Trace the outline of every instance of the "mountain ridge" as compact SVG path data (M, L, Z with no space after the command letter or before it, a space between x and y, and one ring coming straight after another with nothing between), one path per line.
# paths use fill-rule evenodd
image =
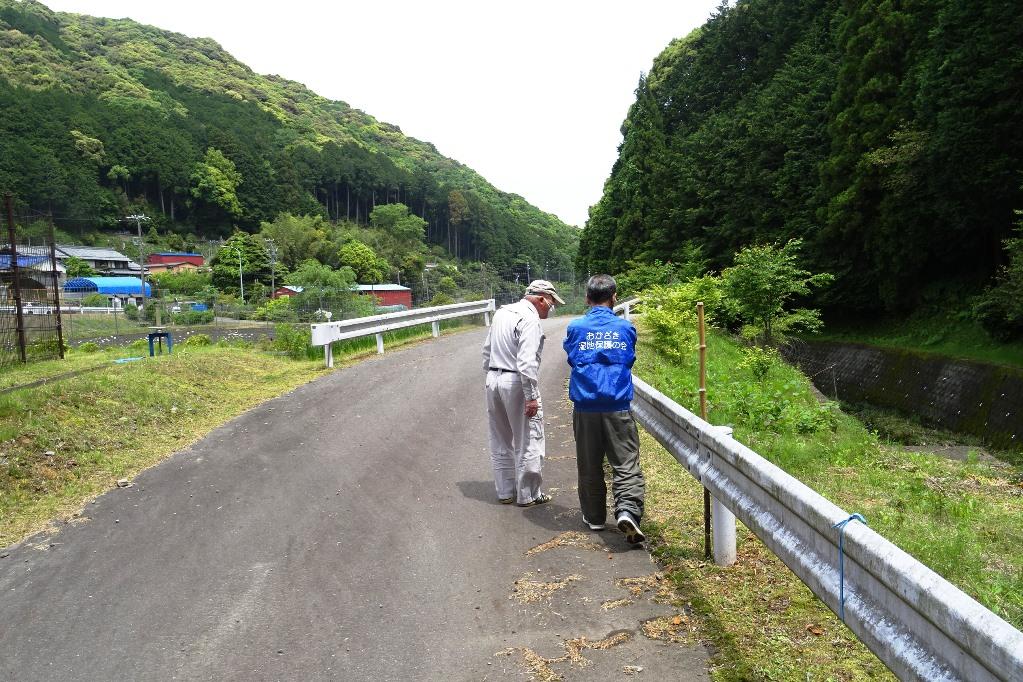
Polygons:
M405 135L398 124L381 121L344 101L325 98L299 82L276 74L259 74L233 56L211 37L196 38L126 19L113 19L53 11L35 0L0 0L0 78L8 101L28 97L43 106L57 102L77 111L66 118L66 129L96 142L72 142L103 150L94 160L101 190L115 190L119 180L127 199L140 194L159 208L168 192L175 207L171 222L187 221L224 226L233 222L194 196L187 177L209 147L222 151L242 175L238 196L246 212L233 220L249 231L279 212L309 212L317 205L328 218L364 220L373 205L400 200L431 223L430 238L436 244L441 233L457 257L493 260L508 266L517 259L540 260L553 242L557 253L551 257L568 269L578 237L575 229L514 193L502 191L465 164L442 155L432 143ZM171 139L111 143L118 133L111 120L146 121L186 137L184 159L151 159L161 153L126 148L149 145L150 149L176 146ZM44 141L37 137L29 145L43 149L59 165L78 164L70 139ZM19 170L0 160L0 185L14 186L24 204L42 204L18 179ZM280 200L268 201L266 187L284 182ZM0 132L18 132L18 122L0 121ZM343 217L338 193L343 189L347 197ZM255 132L250 133L236 121L243 117ZM269 171L259 169L261 160L275 163ZM264 196L255 197L261 183ZM84 120L93 126L74 126Z

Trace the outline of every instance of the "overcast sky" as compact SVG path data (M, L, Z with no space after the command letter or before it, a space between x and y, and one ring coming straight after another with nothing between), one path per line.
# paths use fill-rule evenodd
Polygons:
M720 0L633 0L628 3L599 0L521 0L517 2L393 0L389 2L318 2L303 0L270 3L217 0L43 0L51 9L116 18L125 17L195 37L210 37L259 74L275 73L304 84L324 97L341 100L381 120L398 125L405 134L434 143L441 153L474 168L499 189L516 193L570 224L584 225L589 207L598 200L621 141L620 126L629 108L640 73L648 71L655 56L675 37L681 37L705 22Z

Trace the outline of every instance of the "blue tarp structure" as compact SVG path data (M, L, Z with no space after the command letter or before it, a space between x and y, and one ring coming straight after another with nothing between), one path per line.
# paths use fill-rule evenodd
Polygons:
M140 296L142 291L142 282L139 277L81 277L70 279L64 284L64 291L76 293L96 293L112 295L129 295ZM151 296L151 288L148 282L145 286L145 296Z
M17 259L17 264L19 268L27 268L49 260L48 256L32 255L19 255ZM12 269L12 259L10 254L0 254L0 270L7 270Z

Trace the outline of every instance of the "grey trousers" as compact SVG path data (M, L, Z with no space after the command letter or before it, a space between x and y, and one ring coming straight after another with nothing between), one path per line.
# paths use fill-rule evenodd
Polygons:
M497 496L501 499L513 498L518 504L529 504L541 494L542 470L545 447L542 404L535 417L527 419L524 412L525 404L520 378L517 373L489 371L486 378L486 402L489 421L490 449Z
M576 444L579 500L584 517L589 523L606 523L607 494L603 466L605 455L612 469L612 487L615 515L625 511L633 515L637 522L642 518L644 506L645 483L639 462L639 441L637 427L630 411L595 413L574 411L573 416L573 427Z

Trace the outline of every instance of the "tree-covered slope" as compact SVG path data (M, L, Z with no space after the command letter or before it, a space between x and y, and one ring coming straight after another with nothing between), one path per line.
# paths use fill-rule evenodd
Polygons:
M621 270L629 260L679 259L696 244L716 269L726 266L740 246L802 238L809 268L837 275L823 302L842 310L904 309L945 288L976 288L990 278L1005 257L1001 244L1015 224L1014 210L1023 206L1023 5L997 0L739 0L734 7L724 6L700 29L669 44L637 87L636 99L623 125L624 141L600 202L593 207L580 246L579 264L582 270Z
M428 238L460 257L490 261L507 268L517 259L558 261L567 270L577 242L576 231L517 196L499 191L468 167L440 155L432 145L403 135L399 129L340 102L324 99L296 82L254 73L211 40L190 38L127 20L113 20L53 12L34 0L0 0L0 188L13 192L24 208L51 212L67 220L115 221L128 205L146 204L167 226L211 235L227 233L234 224L250 231L282 212L315 214L365 223L373 205L401 201L429 222Z

